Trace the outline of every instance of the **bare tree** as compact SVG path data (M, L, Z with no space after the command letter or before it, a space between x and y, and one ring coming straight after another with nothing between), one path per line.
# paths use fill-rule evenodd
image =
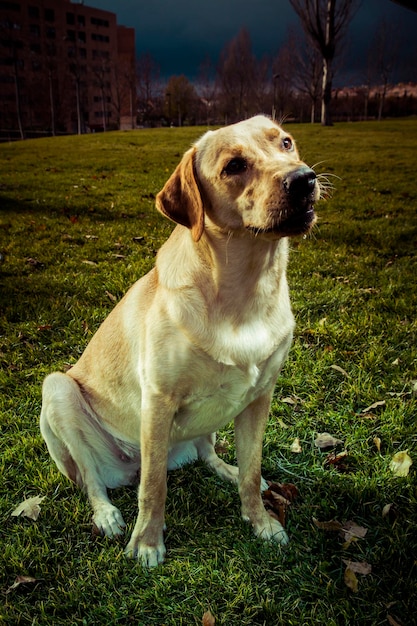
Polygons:
M156 100L158 97L160 68L153 58L148 52L139 57L136 68L139 112L142 121L148 120L151 116L156 107Z
M235 38L230 41L221 52L218 67L218 74L220 93L220 97L222 101L223 112L226 118L231 117L231 121L243 119L249 115L251 101L253 100L257 61L252 53L252 47L249 33L246 29L242 29Z
M190 114L197 99L197 95L194 87L188 79L183 75L178 76L173 76L170 78L166 87L166 100L168 108L168 114L171 120L174 118L178 120L178 126L182 126L184 121Z
M321 124L326 125L331 125L330 108L333 74L333 64L336 53L346 32L349 23L355 11L359 4L359 0L289 0L301 20L301 24L309 42L315 47L322 57L322 89Z
M297 33L292 31L289 36L289 42L292 52L292 59L293 73L296 90L308 98L310 105L310 123L316 122L316 108L320 98L322 85L322 61L321 56L317 49L308 44L305 39L303 40Z
M388 84L392 76L398 54L398 45L399 37L395 36L395 28L391 23L389 26L385 19L381 19L378 23L373 39L371 43L369 58L370 58L370 69L378 83L378 120L382 119Z
M206 121L207 125L210 125L210 120L213 113L213 109L216 99L217 87L215 73L215 69L209 56L207 56L201 64L199 68L199 74L197 84L197 91L201 102L204 106L206 115Z
M292 30L287 33L287 37L280 49L277 55L272 62L273 92L272 115L273 119L283 120L287 114L294 112L289 110L293 103L292 98L295 87L295 78L297 65L294 53L295 47L294 34Z

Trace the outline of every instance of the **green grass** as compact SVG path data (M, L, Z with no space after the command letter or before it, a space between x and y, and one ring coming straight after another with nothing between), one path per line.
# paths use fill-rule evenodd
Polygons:
M173 227L156 212L153 199L185 150L204 129L172 129L44 139L0 146L0 250L7 258L0 268L0 595L0 624L67 625L124 624L184 626L201 623L203 613L210 608L218 625L386 625L389 615L405 626L414 623L417 606L417 466L416 403L413 382L417 377L417 235L415 157L417 149L417 120L379 123L340 124L332 128L289 126L308 164L319 163L316 170L337 175L333 198L318 206L319 222L311 237L293 242L288 274L297 324L294 345L277 387L265 440L263 472L268 479L295 483L301 495L288 512L287 528L292 540L288 549L260 542L240 519L238 494L200 464L169 474L167 513L167 563L151 572L122 556L125 539L114 542L91 535L91 511L84 495L61 475L49 458L38 428L41 382L47 373L74 363L98 326L130 285L153 266L156 251ZM348 453L346 473L327 466L313 439L324 430L343 440ZM366 537L345 547L337 534L317 529L312 520L353 520L368 529ZM360 577L357 594L343 583L344 559L371 563L372 574ZM45 495L37 522L9 515L24 497ZM135 489L116 490L112 496L132 528L136 513ZM394 477L388 466L395 452L407 449L414 462L408 478ZM5 593L19 574L38 578L40 583ZM220 434L231 442L223 458L234 463L233 431L231 427ZM291 453L290 446L296 436L304 449L301 454ZM384 400L386 404L364 415L361 411L374 402ZM394 502L394 514L382 518L382 508ZM299 398L294 406L280 401L287 396ZM381 438L381 453L375 448L374 438ZM330 366L342 367L348 376Z

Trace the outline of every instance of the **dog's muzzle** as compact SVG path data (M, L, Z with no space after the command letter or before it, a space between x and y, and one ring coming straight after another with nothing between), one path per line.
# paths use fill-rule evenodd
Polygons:
M306 204L313 204L316 186L316 174L311 168L304 166L292 171L284 178L283 183L284 188L289 197L291 204L295 207L302 206Z
M317 198L317 177L314 171L307 166L302 166L288 173L283 180L283 186L288 202L288 209L284 217L279 226L281 233L289 236L303 234L309 231L316 219L314 211L314 203Z

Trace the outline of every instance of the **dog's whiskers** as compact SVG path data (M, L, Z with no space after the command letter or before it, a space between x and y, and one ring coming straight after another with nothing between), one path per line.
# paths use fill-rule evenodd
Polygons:
M317 174L317 179L319 184L320 194L320 199L326 199L331 197L332 193L336 186L329 180L329 177L332 177L340 179L340 177L331 173L324 172Z

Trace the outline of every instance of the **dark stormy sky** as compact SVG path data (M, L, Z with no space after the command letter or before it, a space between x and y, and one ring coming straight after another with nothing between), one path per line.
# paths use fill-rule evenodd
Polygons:
M198 76L200 64L208 54L212 61L216 65L220 50L244 27L250 32L254 52L259 58L266 54L273 57L284 40L289 27L299 25L299 21L288 0L146 0L117 0L84 0L88 5L115 12L119 24L134 27L136 32L136 47L138 55L149 52L160 67L162 78L175 74L184 74L192 79ZM417 13L396 4L389 0L362 0L361 6L351 23L347 37L344 66L338 77L346 84L361 82L361 67L365 61L370 41L380 18L385 17L392 28L393 36L400 41L398 80L417 80Z

